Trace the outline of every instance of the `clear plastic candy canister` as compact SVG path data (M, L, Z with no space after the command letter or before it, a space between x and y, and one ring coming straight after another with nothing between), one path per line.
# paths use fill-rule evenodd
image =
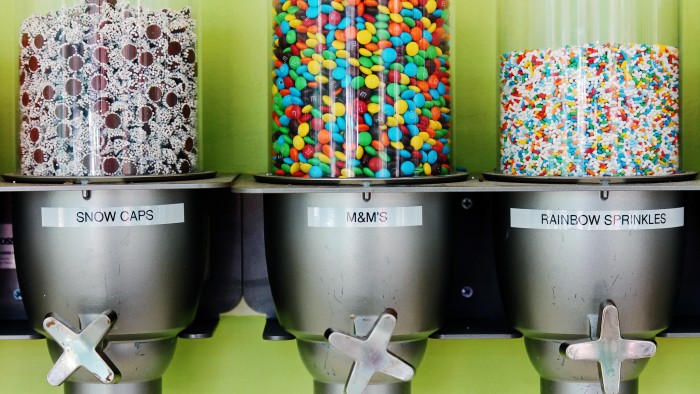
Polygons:
M450 6L447 0L273 0L272 43L273 68L272 77L271 141L272 171L275 175L312 178L391 178L445 175L452 173L450 158L452 136L450 46Z
M679 65L679 0L499 0L500 108L499 138L500 142L499 172L503 174L548 177L570 176L585 177L648 176L672 175L680 172Z
M21 175L46 177L164 175L190 173L198 170L198 67L197 0L24 0L14 5L18 11L19 90L19 170Z

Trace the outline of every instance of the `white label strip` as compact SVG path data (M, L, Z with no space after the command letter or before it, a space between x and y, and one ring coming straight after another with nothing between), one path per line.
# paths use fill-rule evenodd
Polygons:
M651 210L607 211L584 211L523 209L511 208L511 227L515 228L534 229L578 230L590 231L603 230L648 230L684 227L684 207L678 208Z
M15 263L12 226L11 224L0 224L0 269L16 269Z
M308 207L308 227L334 228L337 227L343 228L366 227L405 227L422 226L422 206L414 207L364 208L319 207Z
M42 207L42 226L52 228L100 227L121 227L158 225L184 223L184 203L167 205L124 207L84 208L52 208Z

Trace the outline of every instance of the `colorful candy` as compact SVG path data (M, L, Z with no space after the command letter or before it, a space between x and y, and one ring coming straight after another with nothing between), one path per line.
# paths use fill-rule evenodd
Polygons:
M451 131L450 97L449 8L447 0L274 0L273 53L272 163L274 173L281 176L350 178L357 177L386 178L449 174L451 170L449 159Z
M189 9L174 11L165 9L153 11L114 0L87 0L83 4L46 15L29 17L21 26L20 85L19 93L21 118L20 130L21 170L23 175L44 176L117 176L188 173L197 169L197 116L196 35Z
M622 176L667 175L679 172L679 72L678 49L662 45L632 44L628 45L606 44L506 53L501 60L501 150L500 169L504 174L536 176Z

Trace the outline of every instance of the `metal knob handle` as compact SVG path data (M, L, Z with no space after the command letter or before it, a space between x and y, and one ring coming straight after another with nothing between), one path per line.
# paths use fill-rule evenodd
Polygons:
M105 384L117 383L120 378L120 373L107 357L101 352L103 339L112 328L117 318L116 312L109 311L98 315L80 331L74 330L70 324L66 323L56 314L50 313L43 322L43 326L46 331L64 350L62 354L48 374L47 379L51 385L58 386L65 382L78 368L83 367Z
M373 375L378 372L391 376L403 381L410 381L414 375L414 370L410 365L388 351L388 347L397 322L397 313L392 309L387 309L383 314L379 316L366 337L359 337L345 333L329 330L326 334L331 346L351 357L355 361L344 391L348 394L359 394L364 391Z
M619 394L621 379L621 364L625 360L648 358L654 355L656 351L655 342L642 340L625 340L621 336L618 308L609 300L603 307L600 313L598 333L598 339L574 344L564 344L562 349L566 357L573 360L580 360L597 361L602 382L603 389L606 394Z

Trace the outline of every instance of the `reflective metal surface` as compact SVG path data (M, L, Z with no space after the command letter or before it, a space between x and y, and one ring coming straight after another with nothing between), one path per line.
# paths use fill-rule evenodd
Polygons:
M340 393L349 378L354 359L330 346L324 335L328 329L365 336L379 315L389 307L399 316L387 350L416 369L423 357L428 336L439 328L448 270L452 255L451 240L452 227L448 193L358 193L265 194L264 199L266 252L272 292L280 325L296 337L302 359L315 381L316 393ZM412 223L416 216L406 215L404 225L387 226L375 225L360 226L348 225L345 221L354 214L400 210L414 212L420 206L421 225ZM379 393L410 392L410 385L387 375L374 373L366 392ZM340 215L336 224L317 227L308 223L321 220L315 213L332 211Z
M670 324L679 283L682 263L684 231L683 225L669 228L613 230L549 229L517 228L512 225L512 209L575 212L599 212L654 211L673 210L684 206L681 192L649 191L645 192L627 191L583 192L540 192L499 194L495 209L495 251L501 292L507 312L516 329L523 333L528 354L543 381L542 393L569 393L580 392L602 393L596 361L578 361L565 358L560 352L562 344L580 340L590 340L596 326L601 303L612 300L619 311L621 336L625 338L651 340ZM643 359L622 361L620 393L636 393L637 379L647 361Z
M121 374L121 383L98 388L101 393L121 393L127 385L148 393L159 393L159 381L174 353L177 334L192 322L196 311L206 263L207 216L204 204L204 192L196 190L98 190L86 190L13 193L13 218L18 277L26 310L33 328L45 335L49 334L42 325L46 315L60 316L64 323L73 327L86 327L93 317L111 309L119 317L105 338L103 354ZM92 215L91 227L50 224L51 215L45 216L46 209L50 212L77 212L75 221L86 220L86 213L105 212L129 212L118 225L101 219L102 215ZM162 207L181 207L182 217L167 223L123 223L131 221L149 221L148 214L140 215L141 207ZM66 393L87 392L80 385L94 386L100 381L81 367L69 377L65 389ZM55 361L65 352L55 341L48 340L49 349Z

